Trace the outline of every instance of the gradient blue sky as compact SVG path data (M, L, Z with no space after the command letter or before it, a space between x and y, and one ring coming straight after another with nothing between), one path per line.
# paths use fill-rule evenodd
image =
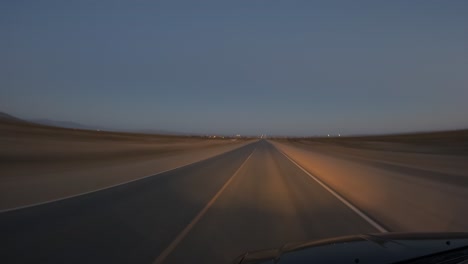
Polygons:
M159 129L196 133L310 135L331 133L354 134L383 133L461 128L468 128L468 1L170 1L116 0L42 1L2 0L0 4L0 110L24 118L46 118L114 128L137 129Z

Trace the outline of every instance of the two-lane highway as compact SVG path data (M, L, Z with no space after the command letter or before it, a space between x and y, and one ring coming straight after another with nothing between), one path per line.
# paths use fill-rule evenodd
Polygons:
M222 195L206 214L167 259L165 263L188 263L194 260L200 263L229 263L235 257L243 252L267 248L277 248L289 242L295 242L346 235L378 232L375 228L331 194L290 161L267 141L260 141L252 156Z
M0 262L5 263L148 263L227 263L244 251L275 247L291 242L362 233L379 232L371 224L314 180L268 142L263 140L204 161L120 186L60 201L0 214Z

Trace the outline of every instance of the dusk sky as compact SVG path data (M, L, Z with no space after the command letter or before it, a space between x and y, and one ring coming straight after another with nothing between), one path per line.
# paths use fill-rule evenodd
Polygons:
M468 128L468 1L174 1L112 0L42 1L2 0L0 4L0 111L24 118L45 118L119 129L159 129L171 131L196 133L302 135L333 134L363 134Z

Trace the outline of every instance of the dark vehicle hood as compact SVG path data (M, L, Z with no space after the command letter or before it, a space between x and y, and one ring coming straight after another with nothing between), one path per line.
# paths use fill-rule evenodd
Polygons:
M413 263L461 263L462 260L468 259L468 233L380 233L336 238L297 244L289 244L277 249L264 250L246 253L238 257L234 262L239 264L252 263L278 263L282 264L301 263ZM448 260L453 260L450 262L444 262ZM457 261L452 262L456 257Z

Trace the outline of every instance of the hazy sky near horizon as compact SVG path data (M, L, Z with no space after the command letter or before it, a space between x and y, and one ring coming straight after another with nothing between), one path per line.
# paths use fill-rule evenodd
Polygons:
M46 118L114 128L133 129L160 129L182 132L235 134L270 134L293 135L384 133L461 128L468 128L468 1L175 1L112 0L48 1L5 0L0 2L0 110L24 118Z

